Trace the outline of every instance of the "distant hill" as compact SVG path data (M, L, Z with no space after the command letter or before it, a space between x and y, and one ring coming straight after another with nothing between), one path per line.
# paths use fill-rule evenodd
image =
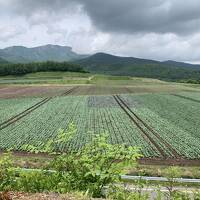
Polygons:
M200 68L200 65L196 64L192 64L183 62L179 62L171 60L166 61L160 63L162 63L162 64L175 66L180 67L189 67L195 69L195 68L198 69Z
M75 63L80 64L87 71L94 73L106 74L115 75L119 75L154 78L168 80L200 80L200 65L195 65L187 63L182 62L178 62L170 60L162 62L154 60L144 59L132 57L122 57L108 54L104 53L97 53L91 56L87 55L81 55L74 52L71 47L66 46L52 45L48 45L29 48L22 46L14 46L2 49L0 49L0 63L7 61L11 63L28 63L33 62L56 61L54 62L72 61Z
M98 53L83 59L76 61L77 63L82 65L85 69L93 73L100 73L114 75L124 75L142 77L156 78L160 79L171 80L176 80L191 79L200 80L200 65L195 65L184 63L172 61L159 62L159 61L143 59L131 57L121 57L103 53Z
M8 62L0 57L0 64L4 64L8 63Z
M76 53L72 51L72 48L67 46L52 45L48 44L50 45L41 46L37 47L29 48L22 46L14 46L3 49L0 49L0 56L1 58L10 62L17 63L39 62L47 61L49 61L48 60L60 62L67 61L71 61L77 59L85 58L87 56L85 55L81 55Z
M95 54L90 56L84 59L79 60L78 62L86 64L90 65L89 66L94 64L97 65L106 65L127 64L142 64L146 63L151 64L156 64L160 62L158 61L150 60L137 58L131 57L122 57L109 54L103 53L97 53Z

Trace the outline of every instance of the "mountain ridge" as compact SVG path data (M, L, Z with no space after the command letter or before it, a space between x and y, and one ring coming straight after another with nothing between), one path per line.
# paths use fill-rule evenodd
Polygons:
M148 59L141 58L129 57L118 56L102 52L99 52L92 55L84 55L78 54L73 51L71 47L67 46L53 45L49 44L47 45L28 48L23 46L14 46L5 48L0 50L0 58L5 61L13 63L28 63L33 62L54 61L58 62L69 61L80 65L87 71L94 73L114 75L120 75L153 78L169 80L182 80L189 79L200 80L200 65L174 61L173 60L163 61L159 61Z
M37 62L48 61L48 60L60 62L67 61L71 61L76 59L80 59L85 57L88 55L83 55L73 52L71 47L67 46L63 46L57 45L47 44L47 45L32 47L29 48L24 46L15 46L7 47L3 49L0 49L0 57L3 59L9 61L7 62L20 63Z
M86 58L75 61L77 63L81 65L85 68L85 70L89 71L93 73L99 73L112 75L116 75L133 76L140 77L155 78L169 80L182 80L191 78L196 80L196 79L200 80L200 65L195 65L184 63L181 66L181 62L171 61L166 61L162 62L154 60L142 59L143 58L126 57L116 56L100 52Z
M114 63L116 61L126 62L145 63L143 62L150 64L159 64L157 63L168 65L172 65L186 67L199 67L200 69L200 64L193 64L185 62L175 61L173 60L159 61L151 59L139 58L135 57L131 57L117 56L115 55L102 52L99 52L92 55L82 59L78 60L78 62L80 62L88 60L88 59L93 60L93 58L101 61L103 65L104 64L111 64L111 61L110 63L106 62L103 61L108 60L108 58L112 58L112 64L116 64ZM113 62L113 59L115 59L115 61Z
M1 58L0 59L0 64L4 64L9 63L7 61Z

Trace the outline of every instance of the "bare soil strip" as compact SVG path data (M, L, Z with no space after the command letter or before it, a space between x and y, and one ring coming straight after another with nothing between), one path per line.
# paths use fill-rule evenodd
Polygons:
M198 103L200 103L200 100L194 99L190 97L185 96L177 94L171 94L174 96L185 99Z
M154 165L171 166L200 166L200 159L184 159L166 158L162 158L154 157L150 158L145 157L138 159L139 164L146 165ZM13 156L15 156L23 158L29 157L34 158L46 158L47 160L52 159L57 155L54 155L46 153L32 153L25 151L12 151ZM5 153L8 151L1 149L0 150L0 156L4 153Z
M153 145L158 151L163 158L167 158L167 156L163 149L161 149L161 148L149 135L142 127L138 122L138 121L133 118L132 115L129 114L129 113L124 106L120 101L117 95L115 95L113 96L116 101L121 108L134 123L140 130L142 133L143 138L149 143L149 142L153 144Z
M67 85L68 86L62 85L40 85L36 86L30 85L32 86L8 86L5 88L0 89L0 99L5 99L25 97L51 97L58 96L75 86L71 86Z
M119 95L116 95L122 104L135 116L137 120L141 122L147 129L148 130L160 141L160 143L169 149L174 157L177 158L181 158L181 155L168 143L151 127L145 122L135 113L130 109L130 108L123 100Z
M200 159L179 159L169 158L165 159L157 158L141 158L140 160L139 158L139 163L145 165L154 165L171 166L194 166L192 167L196 166L200 166Z

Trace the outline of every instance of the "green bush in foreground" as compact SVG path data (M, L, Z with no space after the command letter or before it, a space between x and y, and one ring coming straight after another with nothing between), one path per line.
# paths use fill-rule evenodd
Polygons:
M66 144L73 138L76 133L76 127L71 123L67 132L61 130L55 140L50 140L39 149L38 149L32 145L25 145L23 149L38 153L43 152L55 154L55 158L49 163L49 168L52 172L45 170L28 172L26 171L18 171L18 177L15 178L15 185L10 189L20 190L28 192L57 191L55 192L65 193L73 191L83 191L95 197L101 197L103 188L114 184L120 181L121 174L124 174L127 168L136 164L136 160L141 156L138 148L134 147L116 144L114 145L107 143L108 136L104 134L94 136L93 140L82 148L80 151L76 152L71 151L71 152L59 154L60 153L55 152L57 146L61 144ZM7 162L10 160L8 168L13 167L11 163L12 159L7 157ZM5 185L10 186L10 181L7 181ZM1 189L4 190L6 187Z
M13 167L14 163L13 165L13 159L12 161L11 154L9 153L7 153L3 155L0 160L0 191L2 191L11 190L15 185L14 186L15 178L15 173Z
M127 167L132 166L136 163L136 159L140 157L140 155L137 148L133 147L126 147L123 145L112 145L107 143L107 136L103 135L104 136L96 136L91 143L85 146L81 151L77 153L65 154L58 156L51 164L52 168L56 170L58 175L61 179L58 190L63 189L59 192L66 192L66 181L63 182L64 179L68 181L69 192L71 190L87 191L92 194L96 197L100 197L103 187L110 184L113 184L120 181L121 174L123 174ZM63 183L65 186L61 187Z

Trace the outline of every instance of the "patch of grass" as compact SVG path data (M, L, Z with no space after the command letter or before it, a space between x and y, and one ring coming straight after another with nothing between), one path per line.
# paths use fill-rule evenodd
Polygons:
M15 85L24 84L22 85L29 84L27 85L34 84L38 84L36 85L41 84L90 84L90 81L87 79L4 79L0 79L0 84L10 84L8 85L13 84L17 84Z
M88 73L70 72L35 72L37 73L32 73L24 75L18 76L0 76L0 84L44 84L42 83L49 84L85 84L89 83L92 75Z
M133 79L129 76L119 76L105 75L94 75L93 81L94 79L94 81L103 80L130 80Z
M88 73L69 72L36 72L38 73L33 73L27 74L22 77L27 78L58 78L71 77L84 78L88 78L92 75Z

